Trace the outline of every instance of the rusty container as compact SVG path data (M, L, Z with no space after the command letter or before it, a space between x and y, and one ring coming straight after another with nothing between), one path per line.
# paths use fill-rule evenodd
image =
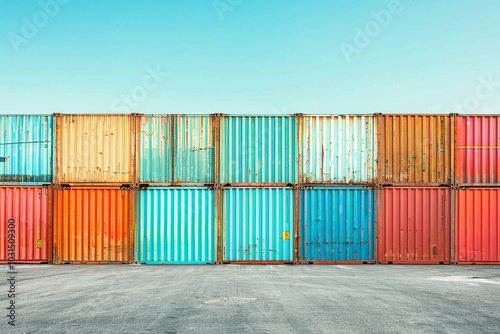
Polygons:
M202 185L215 183L215 134L216 116L212 115L141 115L140 126L138 133L140 138L139 143L139 183L154 185Z
M135 134L136 130L135 119L132 115L68 115L56 114L56 180L56 184L87 185L119 185L130 184L134 182L135 164Z
M456 262L460 264L500 264L500 188L469 188L457 190L456 208L455 249L456 253L455 258Z
M0 189L0 263L5 263L9 262L18 263L38 263L51 262L52 238L51 224L52 214L51 204L52 190L50 187L35 186L2 186Z
M500 116L496 115L494 116L460 116L455 118L456 132L456 142L455 163L456 179L455 183L466 186L471 185L471 186L500 185Z
M449 187L386 187L380 191L379 203L378 236L378 258L380 263L409 264L450 264L451 260L451 204Z
M297 117L291 116L232 116L222 115L220 119L220 183L225 185L282 186L298 183L298 122Z
M299 140L300 164L300 183L305 184L358 184L363 185L376 183L377 163L377 135L376 118L370 115L314 116L305 115L300 117Z
M53 220L53 262L57 264L62 263L131 263L133 259L133 247L135 200L135 191L129 189L114 187L77 187L66 189L55 189Z
M380 115L378 119L378 137L379 141L378 150L378 179L381 184L422 186L427 185L433 186L444 185L449 185L453 184L454 162L454 126L452 126L452 116L446 115Z

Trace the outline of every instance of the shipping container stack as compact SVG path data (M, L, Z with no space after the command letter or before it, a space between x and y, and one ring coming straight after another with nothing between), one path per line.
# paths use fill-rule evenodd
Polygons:
M301 190L300 197L300 230L298 246L300 255L299 262L303 264L372 263L376 262L375 249L375 223L377 200L375 191L377 166L377 136L376 117L369 115L359 115L319 116L303 115L300 120L299 137L300 159L299 169Z
M52 200L53 132L53 117L49 115L0 115L0 259L0 263L50 263L52 259L51 204Z
M64 263L133 263L133 242L135 222L135 202L136 192L134 188L135 170L136 124L134 115L83 115L55 114L55 136L56 140L55 157L53 218L53 263L59 264Z
M456 142L455 147L455 179L454 192L456 203L454 214L455 225L455 262L459 264L500 264L500 115L476 115L474 116L456 116L455 123Z
M219 183L221 191L220 220L220 231L221 235L219 263L251 263L255 264L274 263L295 263L298 258L296 243L298 230L298 131L299 115L283 116L237 116L219 115L220 137L220 145L219 164L220 168Z
M378 262L389 264L452 264L453 231L452 216L454 205L451 190L453 186L454 164L454 115L378 115L378 194L379 201L378 220Z
M218 115L137 115L137 141L138 153L136 182L138 189L135 244L135 259L136 263L153 264L215 264L218 260L218 220L220 197L220 188L218 184Z

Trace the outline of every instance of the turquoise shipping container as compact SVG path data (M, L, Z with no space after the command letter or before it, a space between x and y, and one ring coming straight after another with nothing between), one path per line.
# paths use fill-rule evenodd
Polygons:
M211 115L158 115L146 116L141 116L139 136L140 144L140 150L139 183L154 183L170 185L181 184L192 184L215 183L215 132L214 123L215 116Z
M139 263L156 264L181 263L186 264L193 263L215 263L217 256L217 228L214 217L214 191L203 187L151 187L147 189L138 191L138 216L135 237L135 260Z
M237 184L250 185L265 184L269 186L290 184L298 182L298 129L297 118L292 116L221 116L220 121L220 182L224 184Z
M223 261L228 262L293 262L295 255L295 211L294 190L287 188L224 188L222 192L222 233L223 238L222 247Z
M51 183L53 178L53 117L48 115L0 115L0 184L7 185L23 184L28 185L38 185Z
M301 262L374 262L374 223L376 215L374 211L376 207L374 190L357 187L326 187L303 190L301 194L301 225L300 246Z

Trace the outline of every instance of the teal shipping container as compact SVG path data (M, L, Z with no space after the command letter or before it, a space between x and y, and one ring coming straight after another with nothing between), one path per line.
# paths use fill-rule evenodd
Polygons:
M185 184L194 184L215 183L215 116L211 115L160 115L146 116L141 116L139 128L140 152L139 183L155 183L168 185Z
M221 116L220 121L220 183L227 184L256 185L258 184L271 186L275 185L280 186L298 182L298 129L297 118L292 116Z
M224 188L222 192L222 260L226 262L250 262L254 263L275 262L293 262L295 255L295 209L294 190L287 188Z
M53 178L53 117L48 115L0 115L0 184L15 184L38 185L51 183Z
M301 213L300 258L301 262L328 262L332 263L353 262L374 262L374 239L375 201L374 190L357 187L327 187L323 188L313 188L301 191Z
M217 256L217 228L214 217L214 191L203 187L151 187L144 190L139 190L138 199L138 216L135 237L135 258L138 263L156 264L179 263L183 264L196 263L215 263Z

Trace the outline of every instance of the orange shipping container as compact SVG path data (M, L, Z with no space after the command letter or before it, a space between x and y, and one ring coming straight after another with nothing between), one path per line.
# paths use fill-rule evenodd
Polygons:
M454 135L454 128L451 121L452 116L444 115L381 115L378 120L379 134L378 160L379 168L379 182L384 184L405 185L431 185L452 184L452 180L454 161L453 153Z
M379 202L378 243L378 257L380 262L385 263L430 264L451 264L451 235L450 188L446 187L388 187L380 191L382 195Z
M500 188L473 188L457 190L456 222L456 262L465 264L469 263L484 264L500 264Z
M39 186L8 186L4 187L0 187L0 263L12 262L19 263L31 263L50 262L52 245L51 234L51 205L52 189ZM10 256L13 250L14 258Z
M56 183L105 185L110 184L120 185L132 183L135 175L135 125L136 118L130 115L65 115L57 114L56 119Z
M96 187L92 188L75 188L55 190L53 263L129 263L133 261L134 202L134 192L128 189Z

